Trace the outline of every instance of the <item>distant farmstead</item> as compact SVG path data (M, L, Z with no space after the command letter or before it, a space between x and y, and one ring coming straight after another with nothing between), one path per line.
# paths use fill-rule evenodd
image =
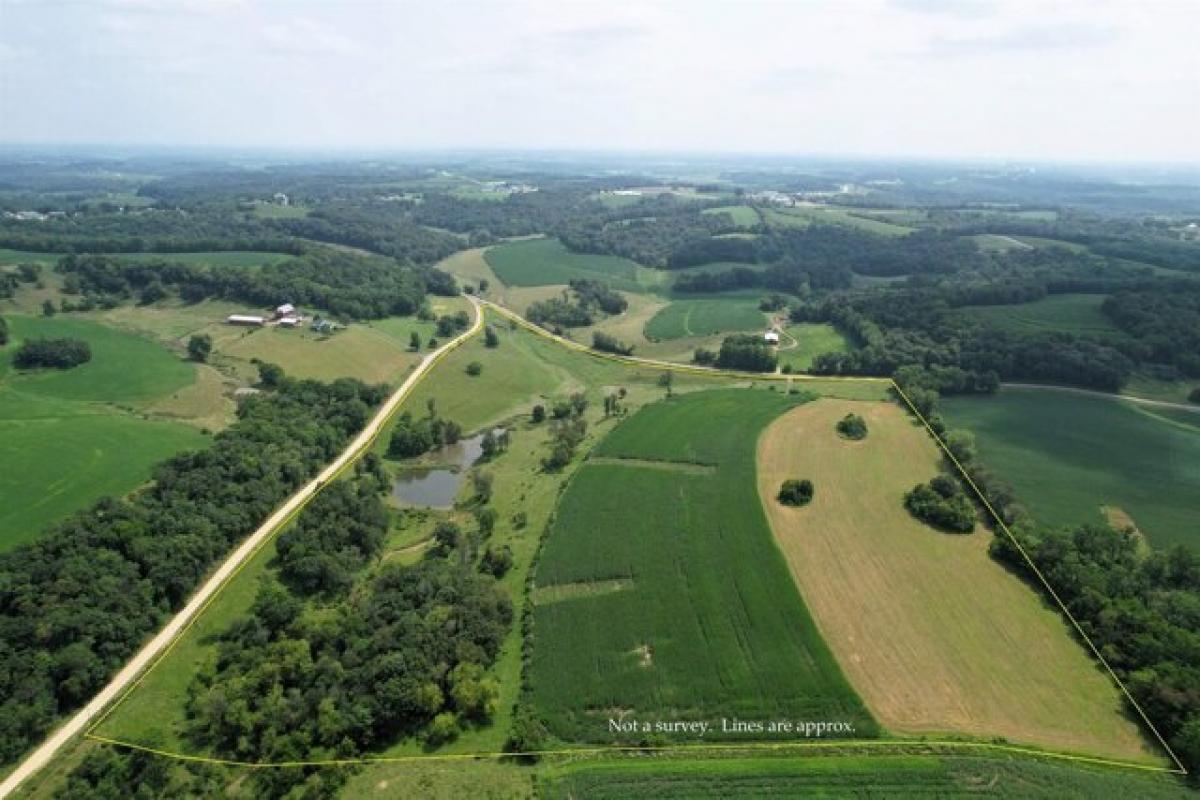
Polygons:
M780 341L780 337L777 331L769 331L764 334L764 340L767 344L774 345L778 345Z
M280 318L295 316L296 314L296 309L294 305L290 303L286 303L279 306L275 309L275 317Z
M265 325L266 321L265 317L252 315L231 314L226 319L226 323L231 325L250 326L261 326Z

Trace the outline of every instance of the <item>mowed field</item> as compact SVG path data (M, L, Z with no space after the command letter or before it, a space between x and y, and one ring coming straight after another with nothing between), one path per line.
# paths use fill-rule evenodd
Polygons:
M1119 691L1071 636L1065 621L1028 586L988 556L989 532L981 527L969 535L946 535L913 519L903 507L903 493L937 473L940 455L932 439L894 404L822 400L796 408L776 420L760 438L758 488L776 536L803 596L839 663L874 715L888 731L906 734L963 734L1127 759L1155 761L1159 755L1147 744L1137 726L1123 715ZM815 484L815 497L808 507L782 507L774 498L783 479L808 478ZM850 411L864 416L869 436L858 443L837 436L835 423Z
M794 370L804 371L810 369L815 358L820 354L849 352L853 349L851 343L832 325L825 323L803 323L787 326L781 339L781 346L778 352L780 365L791 365ZM790 338L795 342L795 346L791 346Z
M964 307L960 312L967 317L1004 330L1027 333L1048 331L1120 336L1121 332L1102 312L1100 308L1106 296L1093 294L1055 294L1029 303L1002 305Z
M757 210L751 206L742 205L734 206L721 206L704 210L702 213L707 215L726 214L732 218L734 224L741 227L753 227L761 224L761 219Z
M582 465L558 505L535 577L541 599L534 609L535 644L530 672L534 701L553 734L564 739L611 742L608 717L636 720L714 720L725 717L849 722L856 737L873 735L876 727L837 666L808 613L773 542L756 495L753 446L758 434L770 421L800 401L794 396L763 390L726 390L695 393L647 406L608 435L592 453L603 460ZM734 735L710 732L706 738L728 738Z
M186 388L194 379L195 369L153 342L85 320L6 315L13 338L0 352L0 464L0 550L36 539L50 524L106 495L121 495L148 481L153 465L182 450L203 447L208 440L196 427L159 420L145 419L133 409ZM88 341L93 351L93 361L70 370L19 371L11 366L12 354L23 338L74 336Z
M981 461L1013 486L1017 497L1038 520L1054 525L1104 522L1100 506L1121 507L1156 547L1180 543L1200 546L1200 530L1196 524L1200 511L1200 433L1185 423L1167 419L1107 398L1043 390L1006 388L993 397L949 397L942 403L942 413L952 428L966 428L976 433Z
M488 249L483 256L501 282L511 287L538 286L568 283L571 279L592 279L605 281L615 289L630 291L644 291L645 287L639 282L639 273L647 269L627 259L613 256L571 253L558 239L532 239L501 244Z
M762 331L766 324L766 316L759 310L757 298L719 298L712 299L676 300L656 313L645 325L645 337L651 340L666 340L736 331Z

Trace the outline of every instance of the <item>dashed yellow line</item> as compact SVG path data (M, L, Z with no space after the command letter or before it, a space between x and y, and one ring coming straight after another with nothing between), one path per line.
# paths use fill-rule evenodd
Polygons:
M540 750L514 753L494 751L408 756L366 756L357 758L268 762L252 762L188 754L155 748L95 734L96 729L136 690L150 673L162 662L211 604L268 542L298 515L319 490L306 499L230 575L146 670L83 735L86 739L181 761L257 769L339 766L426 761L459 761L521 757L545 757L637 752L679 753L736 750L769 751L836 749L907 749L924 747L999 752L1156 773L1187 775L1187 770L1049 583L998 513L940 437L899 386L891 378L765 374L708 368L600 352L581 344L553 334L500 305L481 300L489 309L542 337L593 357L637 367L648 367L701 376L783 381L802 380L886 383L904 401L953 464L1102 665L1176 766L1163 766L997 743L948 740L935 741L915 739L834 740L778 743L762 742L652 746L614 745ZM332 478L336 479L370 449L386 425L386 420L362 447ZM469 334L438 353L422 378L428 375L439 360L469 339ZM388 419L403 405L397 401ZM419 380L410 387L404 398L420 384Z

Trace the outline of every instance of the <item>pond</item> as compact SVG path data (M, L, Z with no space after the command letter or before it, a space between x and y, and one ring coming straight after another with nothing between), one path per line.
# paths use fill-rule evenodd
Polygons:
M482 454L482 441L485 434L481 433L430 452L429 457L447 466L402 468L393 481L392 496L406 506L439 509L451 509L465 476L465 470L477 462ZM504 429L498 428L492 432L498 434Z

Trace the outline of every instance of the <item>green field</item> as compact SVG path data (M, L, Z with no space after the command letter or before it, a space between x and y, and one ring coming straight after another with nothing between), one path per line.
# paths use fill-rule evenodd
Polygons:
M914 232L914 228L856 214L834 207L810 204L791 207L781 207L762 210L764 221L778 227L804 228L813 223L834 224L855 228L866 232L889 236L902 236Z
M187 387L195 380L195 368L155 343L134 335L81 319L7 316L15 340L0 351L0 464L0 550L35 539L48 525L106 495L122 495L148 480L152 466L181 450L202 447L207 439L197 428L171 422L149 420L111 404L143 403ZM52 337L72 336L87 340L93 349L93 360L71 370L19 371L11 367L12 354L20 340L31 336Z
M761 221L758 211L754 207L743 205L723 206L707 209L701 213L708 215L727 214L732 218L735 225L742 227L753 227L759 225Z
M1004 252L1014 250L1026 250L1033 249L1033 245L1011 236L985 233L973 235L967 238L972 239L978 246L982 250L990 252Z
M994 797L1057 800L1127 797L1149 800L1192 796L1178 779L1166 776L1064 764L1024 757L987 758L978 756L898 755L808 755L797 757L731 757L721 758L651 757L586 761L547 767L538 784L542 800L623 800L627 798L667 799L718 798L722 800L757 800L761 798L821 797L826 798L945 798Z
M615 289L638 292L645 291L645 287L639 280L639 274L644 268L630 260L614 256L571 253L558 239L532 239L506 243L487 250L484 257L498 278L506 285L520 287L565 284L574 279L599 279L608 283Z
M826 323L804 323L787 326L778 353L780 365L791 365L794 370L805 371L811 368L813 361L818 355L835 352L850 352L852 345L834 326ZM789 347L788 336L796 341L796 347Z
M971 306L961 309L961 313L968 317L993 327L1016 332L1038 332L1057 331L1084 334L1120 336L1122 332L1100 311L1105 295L1089 294L1053 294L1029 303L985 306Z
M1167 422L1113 400L1074 393L1039 390L1005 389L995 397L948 397L943 402L943 413L952 428L968 428L976 433L981 461L1014 486L1017 496L1038 519L1055 526L1104 521L1099 506L1116 506L1128 513L1153 544L1161 546L1183 543L1200 546L1196 521L1196 499L1200 497L1200 435L1183 425Z
M113 253L108 255L122 260L139 262L156 261L167 261L191 264L203 264L220 267L240 267L276 263L292 258L291 254L257 251L232 251L177 252L169 253L147 252L125 253ZM0 248L0 264L39 263L50 266L55 265L64 254L60 253L44 253L6 249Z
M765 314L759 310L757 299L747 298L676 300L655 314L645 326L645 337L651 340L666 340L736 331L760 331L766 324Z
M581 466L561 500L535 576L538 588L559 587L556 601L537 604L534 613L535 644L529 673L535 704L553 733L564 739L610 742L609 717L652 722L660 720L719 720L722 716L755 719L819 719L850 723L855 736L872 736L877 728L839 670L802 601L762 514L755 481L755 440L767 423L799 401L795 396L762 390L730 390L695 393L647 406L608 435L593 452L606 461ZM595 593L588 587L620 580L619 590ZM738 736L710 731L705 739ZM640 741L641 734L619 737ZM613 459L638 459L625 465Z

